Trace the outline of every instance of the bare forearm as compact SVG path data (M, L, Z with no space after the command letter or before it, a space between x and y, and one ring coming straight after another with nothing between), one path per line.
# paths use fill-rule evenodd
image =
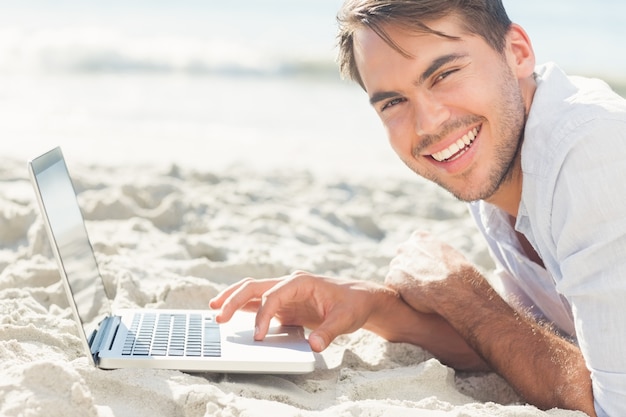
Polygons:
M392 342L410 343L421 347L432 353L443 363L456 369L463 370L489 370L488 366L478 354L472 349L455 329L444 319L440 315L420 313L404 302L397 292L385 287L376 291L379 300L375 305L380 307L374 310L364 327L369 330Z
M516 312L506 304L477 272L471 271L461 278L464 283L449 288L454 288L455 293L448 293L445 299L438 303L438 310L492 368L504 377L526 400L535 405L546 409L557 407L584 411L590 415L595 415L590 374L579 349L529 318Z

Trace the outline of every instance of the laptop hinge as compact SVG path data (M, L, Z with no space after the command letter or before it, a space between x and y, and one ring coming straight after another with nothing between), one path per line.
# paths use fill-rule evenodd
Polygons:
M121 317L117 316L108 316L100 324L98 328L90 338L91 353L96 364L98 363L99 359L98 355L101 351L110 349L117 332L117 330L121 322Z

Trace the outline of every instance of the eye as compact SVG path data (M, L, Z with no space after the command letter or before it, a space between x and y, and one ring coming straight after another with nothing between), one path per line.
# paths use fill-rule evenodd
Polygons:
M442 81L454 73L458 71L458 69L452 69L454 70L449 70L442 73L435 78L434 83L435 84L441 81Z
M385 111L385 110L403 102L405 101L407 101L403 98L398 97L390 100L384 103L382 107L381 106L381 111Z

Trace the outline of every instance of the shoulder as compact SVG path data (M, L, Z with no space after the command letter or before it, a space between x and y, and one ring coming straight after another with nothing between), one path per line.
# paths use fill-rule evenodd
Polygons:
M595 143L614 141L624 141L626 134L624 127L626 120L626 100L611 90L609 86L601 80L567 75L552 63L537 69L537 88L525 128L522 159L524 165L532 172L538 169L533 160L544 157L542 162L548 163L558 161L572 146L587 145L586 139L593 138Z
M527 218L538 239L553 247L566 225L583 224L590 215L604 207L615 207L626 203L621 201L621 196L626 194L614 192L610 185L626 176L626 166L619 155L626 155L626 102L601 81L567 76L555 66L548 66L539 72L537 89L527 123L521 152L523 177L522 200L519 213ZM615 216L612 209L609 216Z
M626 155L626 101L610 89L604 82L594 79L567 76L553 64L538 69L537 89L527 121L522 149L522 168L524 176L524 193L535 192L544 195L551 195L546 187L553 188L565 169L567 173L599 163L610 155L621 154Z

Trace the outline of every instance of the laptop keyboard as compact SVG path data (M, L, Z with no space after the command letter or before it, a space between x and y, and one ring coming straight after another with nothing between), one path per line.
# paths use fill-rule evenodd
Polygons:
M122 354L128 356L180 356L203 357L219 357L221 353L220 333L219 326L211 317L193 313L135 313L134 317L123 347Z

